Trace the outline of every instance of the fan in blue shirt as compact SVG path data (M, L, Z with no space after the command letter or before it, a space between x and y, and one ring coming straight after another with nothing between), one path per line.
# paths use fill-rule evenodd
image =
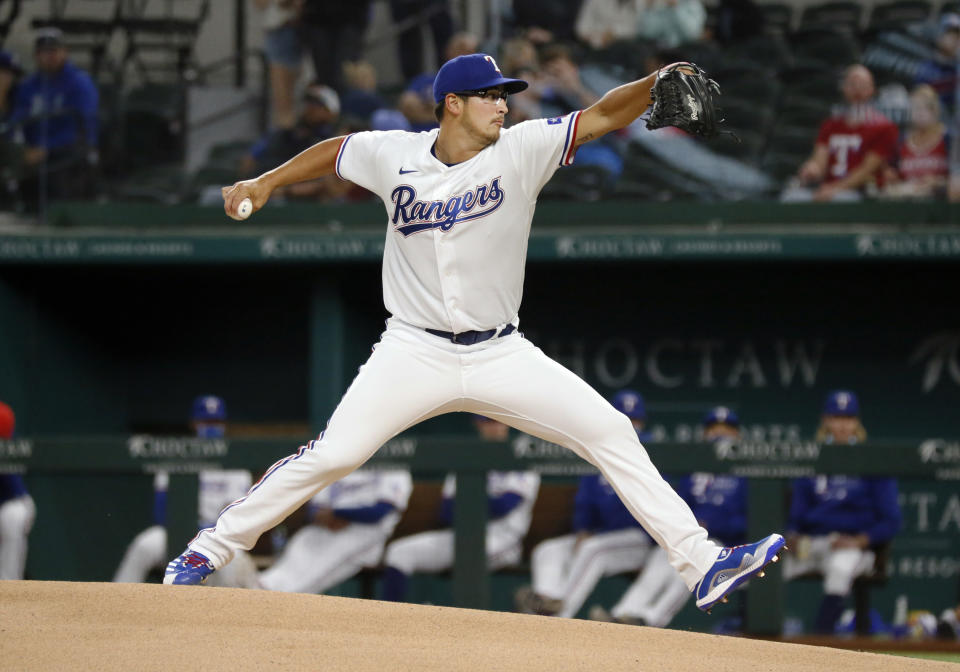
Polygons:
M35 43L35 56L38 70L22 82L17 91L13 111L8 122L15 135L22 137L25 146L23 160L28 168L35 168L45 162L49 171L64 174L69 167L75 179L69 183L50 180L50 196L77 195L72 192L63 193L89 177L89 166L97 162L99 93L90 75L69 61L60 29L45 28L38 31Z
M785 558L784 576L787 580L811 572L821 572L824 577L824 597L821 603L815 626L818 632L832 633L841 614L855 578L872 570L875 559L874 548L889 543L901 527L897 479L838 475L818 476L794 480L788 528L793 541L790 546L796 550ZM860 419L860 407L858 397L851 391L839 390L829 394L825 402L817 440L825 444L850 445L863 441L867 435Z

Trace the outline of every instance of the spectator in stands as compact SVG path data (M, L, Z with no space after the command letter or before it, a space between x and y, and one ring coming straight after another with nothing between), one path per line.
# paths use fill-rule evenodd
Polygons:
M682 579L669 563L666 553L657 546L650 554L638 577L610 612L597 604L590 609L590 619L595 620L656 627L666 627L689 599L690 593ZM676 485L676 491L688 504L699 522L716 542L726 546L733 546L743 543L746 538L746 512L747 481L743 478L705 473L696 473L683 477ZM705 441L737 440L740 436L740 422L738 416L728 408L721 406L710 410L703 419L703 437Z
M300 73L303 50L296 28L298 10L294 0L255 0L256 7L261 10L264 29L264 49L269 68L272 124L274 128L287 129L293 127L295 120L295 86Z
M923 84L915 88L910 97L910 116L909 125L898 146L896 167L888 173L884 194L892 198L922 198L943 197L946 191L950 170L949 165L950 149L945 125L941 120L941 105L936 92L931 86Z
M957 67L960 54L960 14L947 13L941 17L935 45L935 54L932 58L920 64L915 73L915 84L930 84L937 93L945 110L952 111L954 107L957 83Z
M544 49L540 59L544 79L541 94L543 103L556 109L560 115L574 110L587 108L600 97L585 85L581 78L579 66L575 61L569 48L560 44L553 44Z
M0 474L0 580L23 580L28 547L28 536L35 519L36 509L34 502L27 490L22 476L18 474ZM15 426L15 416L12 410L7 404L0 402L0 440L8 440L13 438Z
M368 23L371 0L351 0L347 2L332 2L328 0L302 0L299 27L301 40L310 52L314 67L316 80L327 84L342 92L344 85L342 66L344 62L361 60L363 39Z
M302 97L302 109L295 125L289 129L276 129L269 132L254 145L243 161L241 171L243 175L259 174L272 166L278 165L318 142L334 135L335 126L340 114L340 99L336 92L328 86L314 82L304 90Z
M701 0L646 0L644 10L639 20L637 35L651 41L661 48L672 48L685 43L702 39L706 22L706 11Z
M579 66L575 62L569 49L565 45L555 44L545 48L541 56L542 76L536 89L539 93L542 110L550 116L562 115L578 109L586 109L599 98L582 80ZM625 142L624 137L621 133L613 133L586 145L581 146L575 159L575 165L595 165L604 169L608 175L609 182L613 183L623 173L623 162L620 152Z
M401 95L398 101L398 107L410 124L412 130L417 131L429 130L438 126L438 122L435 115L436 104L433 97L433 83L436 76L436 71L422 73L414 77L408 84L406 89ZM475 53L479 47L479 40L472 34L465 32L459 32L452 36L446 46L444 58L444 62L459 56Z
M405 80L410 80L418 74L424 71L423 54L423 40L420 27L425 23L429 28L435 50L437 67L451 57L444 54L455 29L447 0L390 0L390 8L394 23L407 27L398 35L398 45L401 71Z
M582 0L523 0L512 3L512 25L525 37L535 44L542 45L554 42L569 42L575 38L574 27L580 11Z
M345 118L368 124L373 113L385 106L384 100L377 92L377 80L376 71L370 63L365 61L344 62L345 91L341 98L341 115Z
M573 618L603 576L638 570L656 545L627 509L609 483L600 473L581 477L576 494L572 533L543 541L534 548L531 558L532 586L521 587L515 594L516 606L519 612ZM644 429L646 416L643 398L633 390L620 390L611 403L631 420L642 442L650 440ZM691 594L677 572L670 568L680 581L686 595Z
M813 152L808 160L803 163L793 184L789 186L782 196L784 201L855 201L879 187L884 172L894 157L899 132L897 126L871 105L875 90L872 74L863 65L852 65L845 72L841 86L845 104L821 125Z
M0 123L2 123L12 114L20 78L23 72L16 55L11 52L0 50Z
M98 91L90 76L69 60L61 30L54 28L43 28L36 33L35 44L36 73L26 78L17 91L14 110L8 122L24 143L22 159L26 169L20 190L30 199L37 193L38 173L42 170L46 171L47 196L51 198L80 197L88 195L92 188L91 176L98 161Z
M544 85L537 51L532 41L525 37L515 37L506 41L501 48L501 54L498 60L501 70L506 77L522 79L528 82L528 88L520 92L511 95L508 108L507 123L512 124L531 119L538 119L543 117L540 104L540 99Z
M539 490L540 476L531 472L504 472L490 471L487 476L488 520L486 538L487 567L496 569L519 562L522 550L522 541L530 526L532 509ZM452 529L456 488L456 478L450 473L443 483L440 517L446 528L419 533L398 539L388 545L385 553L382 589L382 599L389 601L402 601L406 598L409 576L417 572L439 573L452 567L454 558L454 535ZM474 425L481 438L487 441L505 441L509 436L509 428L501 423L475 414L473 418Z
M794 479L787 535L791 552L785 556L784 579L789 580L815 571L823 575L823 596L814 628L821 633L833 633L855 579L871 571L874 565L876 549L889 543L900 528L901 520L896 479L837 475ZM866 440L866 432L860 420L860 408L858 398L853 392L842 390L829 393L824 404L821 423L816 435L817 442L838 445L852 445Z
M602 49L618 41L631 40L636 37L640 19L649 0L584 0L576 20L575 29L577 37L594 49Z

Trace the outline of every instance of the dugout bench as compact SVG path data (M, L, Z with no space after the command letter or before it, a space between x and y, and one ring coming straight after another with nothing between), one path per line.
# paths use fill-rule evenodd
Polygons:
M891 475L953 481L960 480L960 466L945 454L933 459L920 441L848 446L821 446L812 442L751 442L704 444L651 444L647 449L660 470L669 474L704 471L750 477L749 538L757 538L774 530L783 530L786 479L821 474ZM139 474L163 470L171 473L168 500L168 529L172 547L180 548L196 532L197 472L208 468L242 468L257 472L276 459L293 451L290 440L247 440L159 439L153 444L149 437L140 437L19 439L0 442L0 470L36 473ZM451 471L458 475L455 564L453 570L453 600L460 607L485 608L489 602L489 578L485 563L486 477L487 470L532 470L546 476L576 477L594 468L562 448L545 443L532 446L528 440L493 444L470 437L405 437L388 442L367 465L372 468L408 468L416 475L438 476ZM753 581L746 591L747 633L779 636L784 609L780 570L774 564L763 581Z

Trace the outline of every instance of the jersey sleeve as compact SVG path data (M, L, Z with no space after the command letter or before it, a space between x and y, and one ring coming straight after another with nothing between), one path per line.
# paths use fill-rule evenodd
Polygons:
M520 123L510 129L506 138L510 148L510 156L516 163L523 187L530 198L535 199L543 187L558 168L573 163L576 149L575 143L578 122L582 111L578 110L564 116L552 118L531 120Z
M384 152L398 152L397 141L404 132L390 131L363 131L344 136L337 153L335 163L335 171L338 177L354 183L379 195L384 182L381 167L384 163L380 158Z

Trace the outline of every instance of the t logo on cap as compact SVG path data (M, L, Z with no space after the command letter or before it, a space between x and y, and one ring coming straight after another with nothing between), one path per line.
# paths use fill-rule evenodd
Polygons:
M448 93L484 90L502 86L506 93L511 94L522 91L528 87L528 83L522 80L507 78L503 76L493 57L486 54L479 53L459 56L445 63L440 69L434 81L433 90L435 102L440 103Z

